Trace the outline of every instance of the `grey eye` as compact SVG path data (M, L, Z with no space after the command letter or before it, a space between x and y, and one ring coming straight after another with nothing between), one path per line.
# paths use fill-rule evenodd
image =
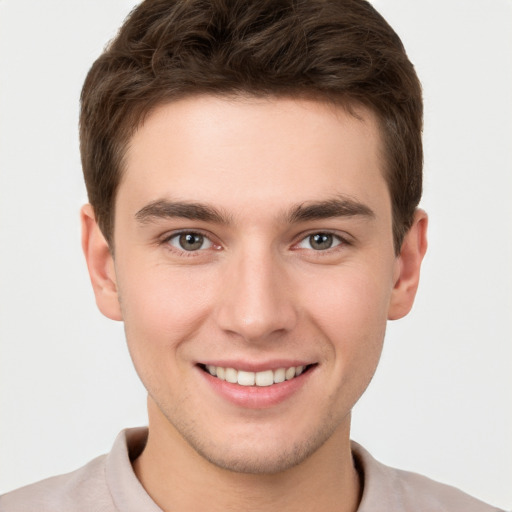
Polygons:
M325 233L317 233L309 237L309 242L312 248L316 250L323 250L331 248L333 244L333 235Z
M311 249L319 251L330 249L342 243L342 240L337 236L330 233L325 233L319 232L310 235L304 238L298 245L301 249Z
M212 247L212 242L206 237L199 233L191 232L184 232L178 234L174 236L169 239L169 244L174 247L181 250L188 251L195 251Z

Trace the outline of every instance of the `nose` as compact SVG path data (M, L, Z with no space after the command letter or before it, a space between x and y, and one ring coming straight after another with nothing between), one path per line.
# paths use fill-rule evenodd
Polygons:
M291 280L286 271L284 262L280 262L278 257L272 254L270 250L255 251L238 255L226 266L225 279L223 283L217 310L217 318L218 326L226 332L233 333L250 342L260 342L281 336L293 330L297 322L297 310L291 288Z

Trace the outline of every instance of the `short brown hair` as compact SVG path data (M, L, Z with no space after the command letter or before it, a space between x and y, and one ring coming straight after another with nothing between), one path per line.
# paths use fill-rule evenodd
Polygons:
M115 38L93 65L86 79L81 96L80 141L83 170L89 198L101 229L109 244L113 244L114 203L123 168L123 160L129 140L149 112L162 103L196 94L228 94L294 96L304 95L337 103L348 107L362 105L370 109L378 118L384 143L385 173L392 201L394 246L397 252L411 223L421 196L422 182L422 102L420 82L398 36L377 11L366 0L146 0L131 12Z

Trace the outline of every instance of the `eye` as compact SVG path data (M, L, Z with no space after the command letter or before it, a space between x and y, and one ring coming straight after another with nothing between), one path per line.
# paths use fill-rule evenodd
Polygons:
M200 233L194 232L182 232L172 236L168 238L167 243L172 246L180 250L190 252L212 248L213 244L208 238Z
M304 238L297 246L302 249L312 249L316 251L321 251L330 249L339 245L343 243L343 240L339 237L331 233L317 232L319 233L314 233Z

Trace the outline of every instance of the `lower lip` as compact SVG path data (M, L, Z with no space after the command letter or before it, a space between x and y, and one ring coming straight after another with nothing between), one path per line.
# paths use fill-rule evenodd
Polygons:
M235 405L242 407L253 409L262 409L271 407L281 403L295 395L308 381L315 368L313 367L299 376L287 381L269 386L244 386L228 382L217 378L199 368L198 370L206 381L218 395Z

